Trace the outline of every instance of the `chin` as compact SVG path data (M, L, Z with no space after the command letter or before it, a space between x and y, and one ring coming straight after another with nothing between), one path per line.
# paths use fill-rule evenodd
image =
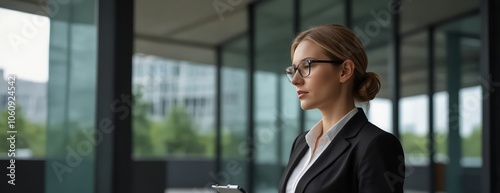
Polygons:
M313 105L306 103L308 102L302 101L301 100L300 105L303 110L309 110L314 109Z

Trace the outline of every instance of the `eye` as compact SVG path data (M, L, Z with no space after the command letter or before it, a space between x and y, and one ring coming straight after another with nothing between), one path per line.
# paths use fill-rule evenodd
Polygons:
M310 63L306 62L305 62L301 64L299 68L302 70L307 69L310 67Z
M311 66L311 62L312 64L311 60L305 60L302 64L302 66L307 67Z

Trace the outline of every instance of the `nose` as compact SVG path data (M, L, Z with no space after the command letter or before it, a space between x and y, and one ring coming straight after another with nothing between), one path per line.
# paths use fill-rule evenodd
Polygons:
M302 85L304 82L303 77L298 73L300 72L296 71L292 79L291 83L296 86L298 85Z

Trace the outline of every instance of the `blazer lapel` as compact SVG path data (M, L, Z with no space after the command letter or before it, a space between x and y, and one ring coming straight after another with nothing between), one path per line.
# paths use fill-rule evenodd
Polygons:
M348 140L349 139L356 136L363 126L367 123L367 119L362 109L358 107L358 113L349 120L339 133L332 141L329 145L302 177L299 182L296 189L295 193L303 193L308 183L322 171L324 170L332 164L348 149L351 144Z
M309 148L304 138L304 140L300 140L300 142L297 146L292 153L292 155L290 158L289 162L286 167L284 173L284 177L281 178L280 185L280 190L284 193L285 193L288 180L293 170L298 164Z

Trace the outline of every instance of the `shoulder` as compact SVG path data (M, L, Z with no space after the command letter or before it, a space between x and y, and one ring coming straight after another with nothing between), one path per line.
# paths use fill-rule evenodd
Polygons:
M383 130L369 122L367 122L360 130L357 136L350 140L351 144L355 146L359 150L361 150L357 152L365 156L370 155L377 152L384 154L390 154L399 155L403 156L403 151L402 146L398 138L394 135L390 133Z
M395 142L399 143L399 141L396 136L393 135L393 134L383 130L378 127L370 122L367 122L363 127L358 134L357 138L363 139L359 142L367 143L365 144L378 143L385 143L383 142L395 143Z

